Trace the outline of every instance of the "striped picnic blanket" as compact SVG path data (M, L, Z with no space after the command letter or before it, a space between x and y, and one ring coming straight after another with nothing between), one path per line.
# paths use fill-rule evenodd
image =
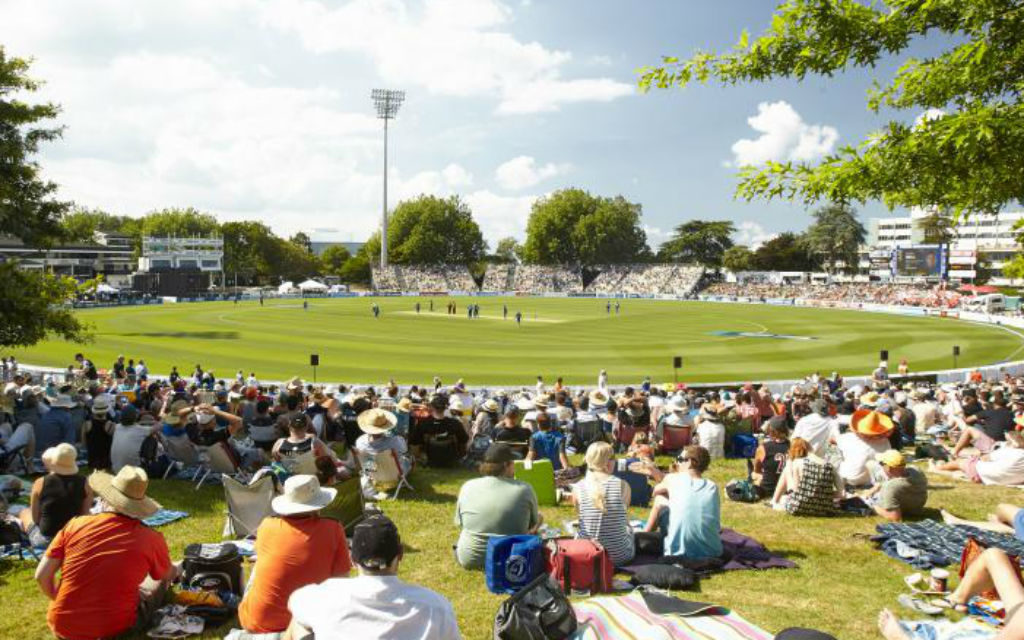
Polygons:
M608 596L596 597L572 604L581 628L572 636L572 640L705 640L712 638L719 640L772 640L774 636L748 622L739 615L722 608L700 615L686 617L657 615L649 610L641 593L635 591L622 597Z

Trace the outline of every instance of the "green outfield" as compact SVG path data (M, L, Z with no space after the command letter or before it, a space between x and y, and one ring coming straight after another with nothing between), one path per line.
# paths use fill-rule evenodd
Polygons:
M223 377L232 377L239 368L260 378L281 380L297 374L312 379L309 354L319 353L318 380L378 383L393 377L398 383L426 383L438 374L447 382L462 377L470 385L527 385L540 374L550 383L559 375L569 384L594 384L598 370L607 368L611 384L634 383L648 375L657 381L673 379L672 357L683 356L680 381L695 382L781 379L803 376L813 371L864 374L876 367L880 349L889 349L892 366L905 357L913 372L953 367L952 345L961 346L960 367L1024 358L1024 337L1007 329L938 318L909 317L861 312L740 304L623 300L618 314L601 299L497 298L455 298L457 313L445 313L449 298L383 298L311 299L306 310L300 300L245 301L95 309L79 312L94 328L95 342L82 346L53 340L15 354L22 363L66 367L76 351L83 351L102 368L119 354L146 361L152 373L165 375L173 364L184 374L198 363ZM466 304L480 304L480 318L467 319ZM373 301L381 306L381 318L374 318L370 308ZM517 327L515 313L522 312L522 323ZM508 319L503 318L503 306L508 305Z

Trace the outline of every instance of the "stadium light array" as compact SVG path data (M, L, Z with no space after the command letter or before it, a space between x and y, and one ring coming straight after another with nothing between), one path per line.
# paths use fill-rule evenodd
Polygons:
M381 89L375 89L370 93L379 118L384 120L384 165L383 188L383 205L381 227L381 251L380 264L382 268L387 267L387 220L388 210L387 205L388 189L387 185L388 177L387 148L388 120L395 118L399 109L405 97L405 91Z

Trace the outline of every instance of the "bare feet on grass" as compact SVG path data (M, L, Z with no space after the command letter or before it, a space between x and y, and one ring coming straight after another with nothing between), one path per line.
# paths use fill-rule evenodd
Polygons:
M911 640L910 636L901 627L897 618L890 610L885 609L880 612L878 621L879 631L886 640Z

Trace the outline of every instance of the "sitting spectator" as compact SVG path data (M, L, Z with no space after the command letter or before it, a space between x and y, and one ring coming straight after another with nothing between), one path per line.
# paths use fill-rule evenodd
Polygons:
M79 441L79 435L78 430L71 417L71 409L77 405L68 394L59 394L50 403L50 409L38 420L35 437L35 450L45 450L63 443L74 445ZM19 416L16 413L16 423Z
M932 464L932 468L939 471L961 471L973 482L983 484L1014 486L1024 484L1024 437L1015 432L1010 432L1005 435L1007 444L988 453L966 459L955 459L944 463Z
M100 394L93 399L90 416L86 419L83 425L83 440L88 454L88 466L95 470L109 470L111 466L111 458L112 436L114 429L114 424L110 419L110 413L112 408L111 397L106 394Z
M35 429L31 423L25 422L20 423L15 429L9 421L0 422L0 453L13 451L23 447L22 452L26 460L33 459L35 452Z
M700 414L697 419L696 434L696 444L698 444L708 452L712 459L720 459L725 457L724 448L726 429L720 420L718 409L711 402L706 402L702 405Z
M863 497L870 499L876 514L894 522L902 521L905 516L919 515L927 502L928 494L928 484L926 476L915 468L908 467L902 454L897 450L889 450L879 455L877 459L880 464L886 479Z
M634 436L627 453L627 457L645 460L654 460L654 448L651 442L652 437L650 431L646 430L644 431L637 431Z
M810 453L820 458L824 456L828 445L835 442L839 435L839 429L835 419L829 417L829 406L826 400L818 399L810 403L811 413L800 418L797 422L791 437L803 440L810 446Z
M1007 409L1007 401L1001 396L996 399L991 409L981 410L975 414L978 420L975 426L969 426L964 429L951 454L956 459L965 448L972 445L983 455L992 451L996 443L1006 441L1005 434L1015 429L1013 413ZM968 404L964 403L964 411L968 412ZM974 396L966 396L966 401Z
M403 557L403 548L397 528L386 516L377 513L356 525L353 536L351 556L360 573L356 578L331 578L319 584L302 587L291 595L288 606L293 618L287 634L292 638L305 638L311 634L318 638L374 638L400 640L457 640L461 638L452 606L443 596L424 588L405 583L396 576Z
M627 512L631 499L630 485L612 474L615 464L614 451L610 443L596 442L589 445L585 455L587 474L583 480L573 485L573 501L577 508L579 520L578 534L580 538L595 540L605 547L614 566L628 565L635 555L634 541Z
M256 446L269 454L272 450L275 443L282 435L280 430L275 420L270 414L270 403L264 399L256 401L255 408L255 415L247 425L249 435Z
M1009 640L1024 637L1024 614L1021 609L1024 604L1024 585L1021 581L1019 568L1002 549L992 548L986 550L970 564L956 589L944 600L946 606L966 614L968 603L973 597L994 589L1006 613L1000 632L971 637L989 637ZM885 640L912 640L919 637L939 637L932 631L924 631L924 635L913 634L888 610L883 610L879 617L879 628ZM922 623L916 623L914 627L920 627Z
M645 469L658 483L654 490L654 503L645 530L649 532L657 530L664 536L664 555L696 559L722 556L721 531L721 507L718 487L713 481L703 478L703 474L710 466L711 458L704 446L688 445L678 457L672 474L663 474L653 465L647 465Z
M356 440L355 447L357 454L374 455L388 451L394 451L397 461L401 468L403 475L408 474L412 468L412 460L407 454L407 446L404 438L391 434L397 423L396 415L383 409L370 409L359 414L357 421L359 426L364 433ZM364 475L362 480L364 493L369 496L374 494L372 483L372 478L368 475Z
M156 609L161 606L168 584L180 573L170 558L164 537L158 532L145 526L141 519L153 516L161 506L146 496L148 477L142 469L126 466L115 476L96 471L89 479L90 488L100 497L101 513L73 518L55 537L36 570L35 577L45 595L51 600L47 616L49 627L56 636L68 640L85 640L114 637L127 632L140 633L146 630ZM55 578L58 570L62 576L58 584Z
M499 421L498 411L499 412L498 404L493 398L485 401L482 405L473 423L471 434L474 437L482 435L493 438Z
M332 578L347 577L352 567L344 529L336 520L318 517L318 512L333 501L337 493L335 489L321 487L316 477L307 475L294 475L285 480L283 494L273 498L272 507L277 517L267 517L260 524L256 534L255 548L257 560L246 591L238 610L239 621L244 629L251 633L276 633L285 631L291 619L287 604L290 596L296 589Z
M304 474L311 475L316 473L316 458L323 456L333 457L328 447L314 435L310 431L310 425L307 415L297 412L288 423L289 433L288 437L280 439L275 443L271 453L273 460L280 462L291 474Z
M774 416L767 421L764 426L768 438L760 443L755 454L753 465L753 479L762 498L772 496L779 481L786 464L790 442L788 438L788 430L785 418L778 416Z
M21 511L19 517L22 526L34 547L46 547L56 534L75 516L88 514L92 505L93 495L86 482L86 477L78 475L77 454L76 448L65 442L45 451L41 457L48 473L34 481L31 490L29 508Z
M443 395L435 395L429 400L430 416L416 422L409 430L409 444L416 459L425 460L430 467L450 467L455 465L465 454L469 438L466 430L460 421L446 415L447 401Z
M529 450L526 457L527 460L534 460L545 459L550 460L555 471L570 467L565 452L565 436L559 429L553 428L550 418L546 412L537 412L536 416L537 432L532 434L529 441Z
M111 448L111 461L113 473L118 473L125 465L141 466L140 454L142 446L147 437L159 431L159 424L154 420L149 420L144 424L136 424L138 413L134 405L128 405L121 411L119 423L115 424Z
M795 515L823 516L836 514L836 502L843 497L843 484L838 472L832 465L813 453L809 443L801 438L794 437L791 441L788 462L773 496L773 507Z
M872 477L872 468L877 469L874 463L878 455L890 450L889 435L896 429L893 421L887 416L877 411L862 409L855 412L851 418L849 431L838 436L836 444L842 459L838 469L839 475L846 484L853 487L862 487L877 484L881 477Z
M482 477L468 481L461 487L455 511L455 524L461 529L455 552L458 563L465 569L480 569L484 567L489 537L534 533L542 522L536 495L528 484L514 480L514 453L508 445L496 442L488 448L479 469Z

